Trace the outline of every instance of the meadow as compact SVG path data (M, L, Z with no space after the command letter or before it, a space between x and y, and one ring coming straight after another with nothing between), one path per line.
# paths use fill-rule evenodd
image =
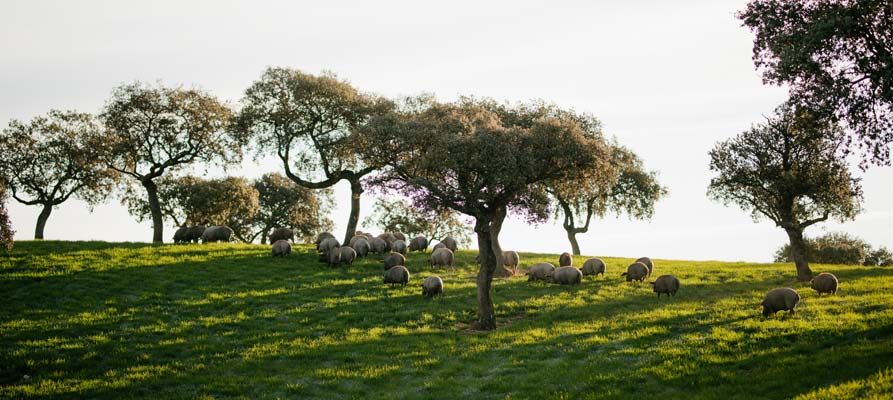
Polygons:
M428 254L410 254L407 264L413 275L406 288L383 285L380 257L372 256L334 270L321 264L309 246L298 246L289 258L270 258L269 246L238 244L155 245L135 243L19 241L11 254L0 255L0 398L367 398L527 398L610 399L633 398L691 399L788 398L806 399L893 398L893 268L813 264L814 272L832 271L841 279L840 293L822 296L794 280L793 265L655 260L655 274L673 273L683 284L677 296L657 298L648 284L626 283L621 274L632 259L603 257L609 269L606 277L585 277L581 286L528 283L524 276L495 280L494 293L499 329L488 333L468 329L475 316L475 251L459 251L453 269L433 269L427 265ZM758 306L767 290L782 286L795 287L803 297L796 314L763 319ZM434 273L445 280L445 297L422 298L420 281ZM521 253L521 269L543 260L557 264L558 255ZM585 257L575 257L575 265L581 265Z

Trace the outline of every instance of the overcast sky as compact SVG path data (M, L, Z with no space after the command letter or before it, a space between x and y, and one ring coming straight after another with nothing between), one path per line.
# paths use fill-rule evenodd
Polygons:
M705 194L709 177L707 153L716 142L733 136L760 121L787 97L784 88L764 86L751 61L752 34L733 17L746 1L700 1L556 2L510 1L390 2L200 1L0 1L0 122L30 118L56 108L98 113L114 86L136 80L200 87L235 105L244 89L268 66L290 67L313 73L332 71L361 89L389 96L433 92L443 101L462 95L486 96L508 101L542 99L599 116L607 132L640 155L670 191L650 221L631 221L624 217L594 221L590 232L579 237L583 254L680 259L769 261L775 249L788 240L783 231L767 220L755 224L746 212L709 201ZM46 238L68 240L150 241L151 222L136 222L115 199L90 212L83 202L70 200L53 211L46 228ZM845 231L893 249L893 169L875 167L862 175L865 195L864 212L854 222L820 224L806 230L810 237L828 231ZM536 227L514 219L505 226L501 239L504 249L558 253L571 250L562 228L553 221ZM17 240L31 239L39 208L9 203ZM338 208L332 212L339 238L344 232L350 191L344 183L334 192ZM283 168L273 160L251 161L228 173L253 177ZM374 198L364 195L362 220L370 213ZM170 239L174 230L167 226L165 236Z

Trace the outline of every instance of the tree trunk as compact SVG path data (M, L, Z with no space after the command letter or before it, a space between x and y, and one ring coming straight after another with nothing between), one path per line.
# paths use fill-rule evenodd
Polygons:
M261 235L261 244L266 245L268 236L266 229Z
M355 234L359 219L360 213L360 201L361 195L364 191L358 178L351 182L351 208L344 241L341 243L349 243L350 240Z
M501 208L492 216L482 216L476 217L475 231L477 235L480 258L480 268L477 280L478 308L479 319L477 329L484 330L496 330L495 310L492 297L492 279L497 268L503 268L501 258L502 250L498 238L506 213L505 209Z
M157 192L157 185L150 179L142 180L142 184L147 191L149 207L150 209L153 225L153 243L163 243L163 218L160 204Z
M43 208L38 217L35 230L35 240L41 239L40 240L44 239L44 229L47 221L52 211L52 204L43 204Z
M475 231L477 236L480 259L480 266L477 278L478 318L478 325L476 328L482 330L492 330L496 329L495 309L492 299L492 277L497 265L497 259L492 249L490 230L490 221L483 217L476 217Z
M572 247L572 251L573 255L577 255L577 256L581 255L581 254L578 242L576 238L577 231L574 229L567 229L566 227L567 237L570 242Z
M794 229L786 229L790 242L790 255L796 267L797 273L797 280L802 282L811 280L813 276L806 257L806 247L803 237L802 230Z

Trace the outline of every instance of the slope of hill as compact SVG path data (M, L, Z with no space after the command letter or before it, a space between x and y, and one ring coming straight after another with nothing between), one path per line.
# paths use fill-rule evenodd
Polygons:
M427 254L411 254L407 263L413 275L409 286L392 288L383 284L381 259L373 255L348 267L331 269L320 263L309 247L298 247L290 258L270 258L268 246L232 244L154 246L149 244L45 241L17 243L12 255L0 255L0 398L86 397L115 399L125 397L178 398L455 398L791 398L887 398L893 396L893 268L827 265L814 265L813 270L835 272L842 282L837 296L819 296L807 287L791 281L795 270L789 265L655 260L655 274L673 273L683 281L678 296L657 298L648 284L626 283L620 275L631 259L607 258L607 277L585 278L582 285L569 287L527 282L524 276L495 281L494 294L500 329L485 334L467 329L475 316L474 251L460 251L453 269L435 270L427 265ZM796 315L763 319L757 307L766 291L779 286L795 287L803 298ZM422 298L420 282L431 273L443 277L447 293L441 298ZM522 254L522 268L543 260L557 264L557 255Z

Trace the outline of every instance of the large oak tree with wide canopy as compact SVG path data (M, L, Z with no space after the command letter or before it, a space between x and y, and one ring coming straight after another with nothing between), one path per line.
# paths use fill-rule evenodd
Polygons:
M399 191L420 207L437 208L446 207L472 217L480 255L480 269L477 277L478 313L477 329L491 330L496 328L496 318L491 291L491 284L502 253L499 237L505 219L510 212L534 221L545 221L551 213L551 198L546 191L546 182L573 180L589 171L607 167L608 148L603 138L582 129L577 122L538 103L511 105L499 104L490 100L463 99L455 103L422 102L402 110L374 117L363 129L364 135L376 145L362 147L360 154L368 162L386 166L376 180L385 187Z

